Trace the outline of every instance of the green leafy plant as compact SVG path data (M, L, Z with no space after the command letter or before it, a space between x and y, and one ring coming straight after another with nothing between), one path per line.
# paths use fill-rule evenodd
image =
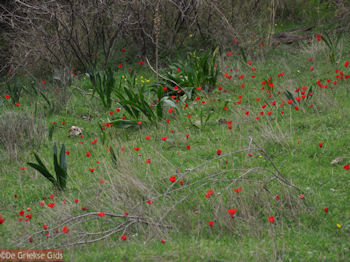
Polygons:
M51 124L49 128L48 137L48 138L51 142L53 136L54 130L55 132L55 126L56 128L55 124Z
M6 85L10 96L13 103L14 104L18 103L20 99L22 91L23 91L24 87L25 86L18 81L16 79L13 83L7 82Z
M114 151L112 147L110 147L110 152L113 164L115 165L115 169L116 168L118 167L117 158Z
M112 102L112 98L111 98L113 91L116 87L117 82L114 76L114 72L110 66L107 70L100 72L88 73L86 74L87 76L90 80L92 84L93 88L93 94L97 93L105 109L109 109L111 106Z
M111 123L117 127L124 128L135 127L139 126L139 121L143 121L144 118L148 123L157 125L158 121L163 118L163 114L164 106L166 105L175 109L176 111L177 107L176 105L168 96L164 96L164 90L160 87L158 88L157 93L157 101L154 103L149 103L146 94L145 85L140 86L136 85L136 77L132 71L129 76L126 78L127 80L125 84L120 84L118 88L115 92L118 102L129 115L129 119L120 119L112 120Z
M330 61L333 64L335 64L336 58L335 58L338 51L339 43L342 37L342 33L341 32L336 35L332 36L332 37L326 33L323 33L325 34L321 36L321 38L325 43L328 48L329 54L328 52Z
M58 161L57 148L56 144L55 142L53 149L53 159L55 175L57 177L54 177L51 173L46 167L41 160L39 156L35 153L34 154L37 163L33 163L29 162L27 164L39 172L53 184L55 188L61 191L65 190L66 186L67 178L67 162L65 150L65 145L63 144L60 151L59 159Z
M182 62L178 62L170 65L168 70L164 71L163 73L168 80L164 80L164 84L172 87L168 93L168 95L177 95L179 90L174 89L176 83L178 87L182 91L179 95L186 95L187 99L192 99L198 87L200 87L207 92L208 92L214 89L217 81L220 70L216 62L218 47L211 54L210 50L202 55L198 55L196 52L188 53L186 61Z

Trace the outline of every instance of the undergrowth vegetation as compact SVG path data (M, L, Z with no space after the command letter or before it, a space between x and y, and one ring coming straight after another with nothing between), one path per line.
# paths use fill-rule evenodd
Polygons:
M268 47L253 34L243 44L233 41L231 48L216 44L210 51L196 50L179 59L171 59L160 66L153 67L147 58L121 63L98 67L97 56L86 62L88 70L66 69L56 70L41 79L11 69L1 83L0 116L0 248L63 248L64 260L71 261L347 261L350 255L349 173L350 169L350 110L349 101L350 65L350 37L347 33L327 34L316 30L299 44ZM127 57L129 50L125 45L118 55Z

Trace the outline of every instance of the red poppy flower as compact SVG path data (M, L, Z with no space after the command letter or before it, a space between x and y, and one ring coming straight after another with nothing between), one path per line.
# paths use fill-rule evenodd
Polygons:
M51 208L55 206L55 203L53 202L46 205Z
M162 137L160 138L164 141L166 141L167 137L165 136L166 137Z
M324 212L328 213L329 208L328 210L327 206L325 209L324 207Z
M29 238L29 242L33 242L33 238Z
M319 142L318 144L321 149L323 146L323 142Z
M5 97L6 100L9 100L10 98L9 94L8 96L7 94Z
M67 151L65 152L67 156L68 155L70 154L70 151Z
M66 234L67 232L68 234L69 230L67 226L64 226L63 230L62 228L62 232Z
M45 223L43 226L44 231L45 230L49 229L48 228L48 227Z
M214 223L213 221L209 221L208 223L210 227L212 227Z
M87 210L87 209L84 205L81 209L84 211Z
M3 224L5 221L5 219L0 217L0 224Z
M151 162L151 158L148 158L146 161L147 164L150 164Z
M240 188L234 189L234 190L237 194L241 192L242 191L242 187L238 187Z
M162 238L160 242L163 244L165 244L165 240L163 239Z
M95 138L92 142L91 140L91 144L95 144L97 142L97 138Z
M91 153L90 152L86 152L86 156L89 157L91 156Z
M348 67L349 65L349 61L346 61L344 64L345 67Z
M344 167L345 170L349 170L350 168L350 164L346 164Z
M106 216L104 215L107 213L104 212L99 212L96 214L100 217Z
M239 210L235 209L227 209L227 211L231 216L235 215L235 213Z
M300 194L299 197L300 199L304 199L304 195L302 194Z
M23 210L19 212L19 214L20 216L24 216L24 212L25 213Z
M139 151L141 149L138 147L134 147L135 152L136 151Z
M127 238L127 237L124 233L120 238L125 241Z
M153 204L153 200L148 200L147 203L148 204L150 205Z
M275 198L277 200L281 199L280 198L279 195L276 195Z
M220 156L222 152L222 150L218 149L217 151L217 155Z
M210 198L213 194L213 190L211 189L210 189L205 196L206 198Z
M19 101L18 103L17 101L16 106L19 107L20 105Z
M89 168L89 169L92 174L95 170L95 168Z
M174 183L176 180L176 176L171 176L169 179L170 182Z
M270 223L274 223L275 221L274 216L270 216L268 220L269 220Z
M190 150L191 147L192 146L188 145L186 146L187 150Z

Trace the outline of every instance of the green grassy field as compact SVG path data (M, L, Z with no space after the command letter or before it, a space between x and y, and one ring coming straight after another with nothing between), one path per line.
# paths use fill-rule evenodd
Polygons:
M0 214L5 220L0 226L0 248L31 248L64 247L65 261L348 261L350 257L350 171L343 167L350 162L350 78L350 67L343 64L350 59L349 37L344 37L334 64L329 63L327 45L316 40L297 48L284 46L265 52L252 60L252 65L243 62L239 54L219 59L223 74L233 75L231 80L221 76L217 86L222 88L198 95L198 101L188 102L187 109L182 102L177 103L178 114L165 112L166 117L156 125L141 125L142 128L125 130L112 127L106 128L104 142L98 125L114 117L126 115L125 111L116 112L117 104L113 105L111 110L104 110L99 99L89 95L89 83L82 74L73 82L68 102L58 113L49 114L44 99L23 93L20 106L12 105L10 100L3 99L0 111L2 116L11 111L21 114L35 115L46 129L37 146L18 150L12 160L4 149L1 156L0 175ZM35 161L33 151L37 152L46 165L52 170L52 147L54 142L66 145L68 168L67 189L63 192L56 191L49 182L26 163ZM92 239L107 235L119 225L124 225L110 236L90 244L70 246L89 232L102 233L88 236ZM157 80L145 67L137 66L138 81L144 81L146 88ZM70 232L62 233L63 221L70 217L90 212L106 212L107 216L99 217L94 214L67 223ZM72 125L84 128L84 137L68 137L68 130ZM290 104L284 90L288 90L296 97L308 96ZM47 128L56 121L52 140L48 139ZM44 233L32 234L42 230L44 223L51 229L49 238ZM313 87L312 96L301 93L304 87ZM113 162L108 148L115 150L117 161ZM227 209L238 209L233 220ZM32 214L31 220L25 222L25 214ZM335 164L330 163L338 157L342 158ZM273 87L266 82L271 76ZM319 88L318 80L327 87ZM207 198L208 190L213 190L213 194ZM51 208L46 205L53 202L55 206ZM21 210L25 211L23 217L18 214ZM168 181L174 175L175 182ZM268 221L273 215L274 223ZM126 241L120 238L125 233ZM204 122L210 111L210 118ZM47 88L52 88L48 80ZM97 137L97 143L91 143ZM41 205L44 196L45 204Z

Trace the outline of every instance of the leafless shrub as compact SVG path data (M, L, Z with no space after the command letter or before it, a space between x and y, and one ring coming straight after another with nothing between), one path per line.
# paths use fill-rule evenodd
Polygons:
M46 134L46 129L43 122L39 119L32 118L28 113L20 112L13 112L9 111L4 113L0 117L0 146L3 155L7 155L11 159L17 159L19 154L22 149L37 149L40 145L42 140Z
M156 47L163 51L159 54L161 59L177 49L191 44L188 40L190 35L196 39L194 48L208 48L218 45L231 48L242 48L252 56L262 46L268 45L270 37L274 32L274 23L277 18L287 16L300 14L295 10L295 1L283 0L256 0L252 1L226 0L221 1L215 0L166 0L162 1L154 0L137 1L131 0L68 0L62 1L16 0L0 5L0 22L4 29L1 33L11 54L10 61L1 69L4 73L5 68L21 68L33 72L44 73L49 69L76 66L85 71L91 70L97 66L107 66L122 44L137 50L139 57L147 56L154 58ZM335 1L336 7L344 11L339 22L345 19L347 12L345 8L347 4L343 1ZM232 40L238 40L237 45L232 45ZM271 28L266 31L266 23ZM305 1L299 5L308 5ZM159 17L162 21L159 26Z

